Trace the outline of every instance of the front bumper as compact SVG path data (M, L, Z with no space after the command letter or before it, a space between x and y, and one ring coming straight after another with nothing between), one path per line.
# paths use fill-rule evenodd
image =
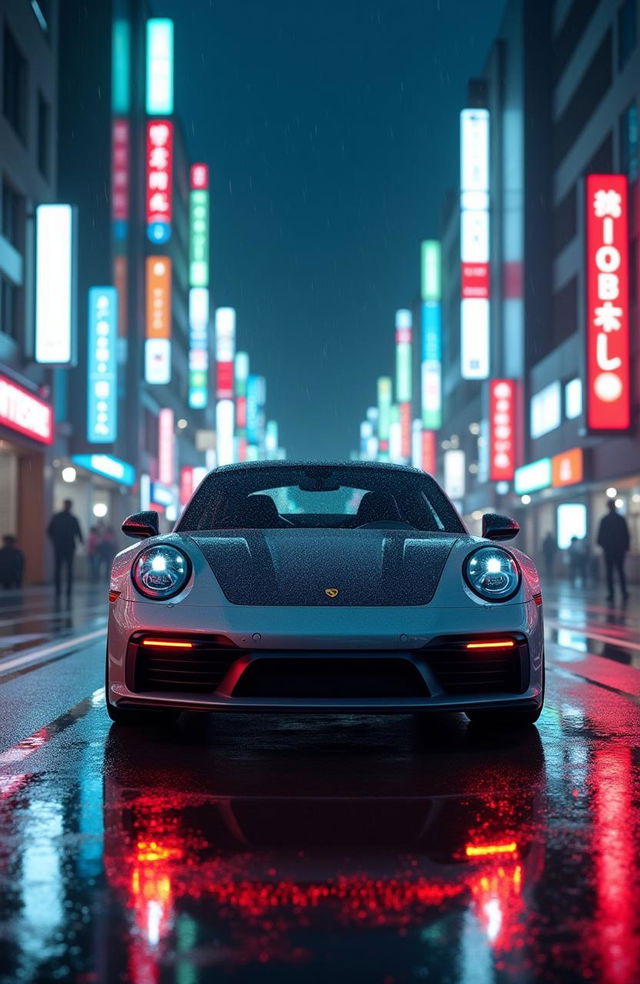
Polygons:
M237 607L221 608L182 605L172 608L151 603L119 601L110 608L108 649L108 697L112 705L167 708L195 711L378 713L408 713L418 711L464 711L468 709L536 709L542 703L543 655L543 630L540 610L533 602L473 609L416 608L335 610ZM234 657L210 693L189 693L163 685L163 690L135 678L131 641L142 633L203 639L217 633L237 648ZM339 696L331 694L294 696L270 686L268 696L240 685L248 669L259 665L269 678L269 667L285 664L309 667L313 661L338 660L365 674L392 660L411 669L419 683L413 692L383 693ZM484 637L513 637L525 646L526 658L518 686L506 693L504 684L494 692L453 692L442 684L442 675L435 672L427 657L431 647L448 638Z

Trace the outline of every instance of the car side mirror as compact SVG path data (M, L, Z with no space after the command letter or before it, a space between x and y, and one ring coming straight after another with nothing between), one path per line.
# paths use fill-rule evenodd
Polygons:
M482 536L490 540L501 541L513 539L519 533L520 529L519 524L513 519L503 515L492 513L483 514L482 521Z
M134 538L142 539L157 535L159 532L159 518L157 512L150 510L133 514L126 518L122 525L122 532L127 536Z

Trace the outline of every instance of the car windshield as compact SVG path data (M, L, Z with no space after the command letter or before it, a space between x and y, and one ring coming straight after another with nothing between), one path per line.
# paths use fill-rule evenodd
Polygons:
M405 470L372 466L266 465L212 472L202 483L176 527L178 532L230 529L302 529L306 528L379 529L411 529L433 532L466 532L454 508L435 481L427 475Z

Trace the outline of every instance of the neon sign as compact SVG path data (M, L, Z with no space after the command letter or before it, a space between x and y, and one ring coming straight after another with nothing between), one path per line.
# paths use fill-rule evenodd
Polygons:
M586 177L586 187L587 361L587 428L592 431L629 429L630 423L629 336L627 197L627 178L623 175L592 175Z

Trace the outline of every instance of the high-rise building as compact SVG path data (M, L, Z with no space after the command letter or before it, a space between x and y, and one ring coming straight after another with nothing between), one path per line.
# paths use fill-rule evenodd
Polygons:
M25 555L25 581L30 584L44 580L46 567L46 520L53 504L49 465L57 453L53 406L57 396L57 374L51 365L38 365L35 360L36 212L37 205L56 201L57 147L57 119L58 1L23 3L0 0L0 66L1 88L0 125L0 534L14 534Z

